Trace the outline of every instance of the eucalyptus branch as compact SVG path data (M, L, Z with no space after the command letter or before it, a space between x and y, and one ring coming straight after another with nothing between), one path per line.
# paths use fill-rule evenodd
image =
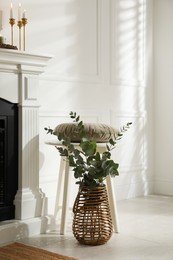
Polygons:
M109 141L109 145L107 144L106 146L108 151L111 151L116 148L117 141L121 140L124 134L130 127L132 123L133 122L128 122L127 124L120 128L120 130L117 137L115 135L113 140L112 137Z
M97 145L96 141L90 140L86 137L85 129L84 124L82 120L80 120L80 116L75 112L70 112L69 115L72 120L77 124L77 130L79 134L80 138L79 149L75 148L75 144L72 143L69 137L66 137L62 132L57 135L59 141L61 141L63 146L55 146L59 152L60 156L64 157L69 161L69 165L73 167L74 177L78 179L77 184L84 185L91 187L102 185L107 176L109 175L113 177L119 174L118 170L119 164L115 162L111 159L111 151L115 148L118 141L123 137L124 133L128 130L132 123L130 122L121 128L118 133L113 136L106 145L106 151L101 154L97 151ZM44 128L48 134L55 134L54 130L49 127L48 128Z

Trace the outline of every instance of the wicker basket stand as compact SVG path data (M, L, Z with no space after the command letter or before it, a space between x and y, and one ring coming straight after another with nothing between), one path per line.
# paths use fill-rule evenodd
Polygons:
M74 236L81 244L91 245L95 246L96 245L101 245L106 243L110 238L113 232L113 228L109 204L106 186L99 186L92 189L88 187L80 187L73 207L73 211L74 215L72 228Z

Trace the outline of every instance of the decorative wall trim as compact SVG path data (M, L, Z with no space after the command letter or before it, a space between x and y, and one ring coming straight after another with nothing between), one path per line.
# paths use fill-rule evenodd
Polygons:
M41 77L42 80L51 81L56 81L71 82L96 83L100 83L103 81L103 77L102 72L103 72L102 67L102 55L103 51L102 36L101 37L102 31L102 19L101 14L103 14L103 10L102 9L104 0L96 0L92 0L93 2L95 1L96 9L96 15L95 13L96 21L96 32L95 36L96 44L96 58L95 62L96 66L96 72L91 73L85 72L87 73L74 73L72 74L64 72L64 71L60 73L61 72L52 73L49 71L47 72L43 75Z
M64 120L64 122L68 120L69 121L70 121L69 112L71 111L56 111L58 110L50 111L45 111L40 109L39 117L42 118L54 118L58 119L58 117L60 121ZM81 117L81 120L82 118L84 122L86 117L88 118L91 118L91 121L94 122L100 122L101 115L97 113L94 111L89 111L91 112L80 110L80 109L77 111L78 113Z
M145 8L146 0L140 0L129 1L125 2L121 0L111 0L111 6L110 4L111 12L110 20L111 42L111 84L116 84L118 79L119 83L125 81L131 82L130 85L145 85L145 22ZM122 76L119 70L125 70L128 69L128 71ZM129 12L127 18L125 17L127 9ZM131 30L137 28L136 32ZM129 78L128 73L132 74ZM129 4L129 9L127 8ZM133 51L135 56L133 56ZM135 67L132 69L133 65Z

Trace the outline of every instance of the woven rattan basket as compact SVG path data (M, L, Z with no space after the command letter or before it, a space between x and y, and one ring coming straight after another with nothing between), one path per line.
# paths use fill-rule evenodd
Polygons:
M80 243L90 245L98 245L105 244L110 238L113 232L113 228L107 192L105 185L103 186L96 187L92 189L87 187L80 187L74 204L73 211L74 212L73 225L72 227L74 236Z

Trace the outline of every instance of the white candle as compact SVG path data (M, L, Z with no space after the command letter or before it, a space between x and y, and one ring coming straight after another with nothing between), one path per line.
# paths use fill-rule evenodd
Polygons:
M23 13L23 17L21 18L26 18L26 10L24 9Z
M3 28L2 27L2 11L0 9L0 32Z
M10 14L10 18L13 18L13 6L11 2Z
M19 3L18 14L18 21L22 20L21 19L21 3Z

